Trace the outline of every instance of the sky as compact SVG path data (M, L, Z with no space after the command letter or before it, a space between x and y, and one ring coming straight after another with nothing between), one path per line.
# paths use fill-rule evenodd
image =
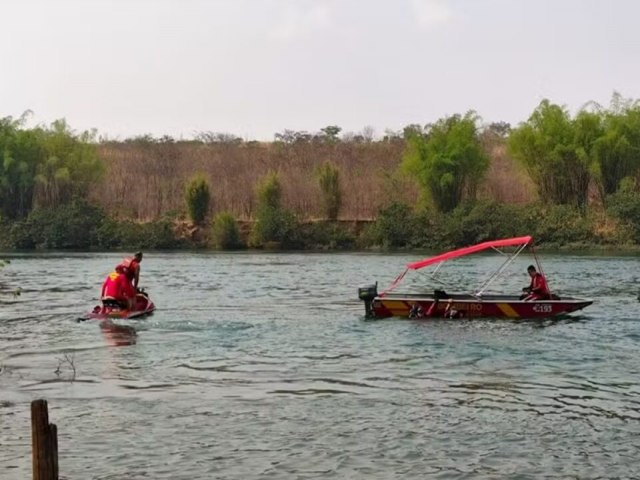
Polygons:
M267 140L286 129L315 132L328 125L338 125L346 132L357 132L368 126L381 136L386 129L401 130L406 124L428 124L443 116L475 110L485 122L505 121L515 125L525 120L544 97L575 111L591 100L607 106L614 91L631 98L640 98L640 2L633 0L95 0L0 0L0 117L19 117L26 109L33 112L30 123L46 123L65 117L74 130L97 129L99 133L114 139L144 134L189 138L202 131L229 132L246 139Z

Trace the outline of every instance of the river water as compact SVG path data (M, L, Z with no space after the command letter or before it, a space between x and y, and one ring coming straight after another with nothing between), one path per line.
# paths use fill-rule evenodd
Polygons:
M77 317L94 306L103 278L121 257L115 254L65 254L15 255L0 273L0 417L0 477L4 480L31 478L29 401L40 397L49 400L50 421L58 425L61 477L70 479L435 478L640 478L640 333L638 291L639 260L634 257L546 254L541 258L552 289L558 293L591 296L596 302L585 310L556 321L472 320L363 320L363 306L357 299L357 285L376 280L387 286L407 262L421 255L216 253L149 253L143 259L141 284L148 289L159 310L150 318L130 323L138 335L116 338L101 331L95 322L76 323ZM498 263L495 255L466 257L444 267L441 275L463 291L479 284ZM528 282L525 270L531 259L523 256L494 290L517 293ZM423 284L427 279L414 274L407 284ZM18 285L23 290L19 298L10 294Z

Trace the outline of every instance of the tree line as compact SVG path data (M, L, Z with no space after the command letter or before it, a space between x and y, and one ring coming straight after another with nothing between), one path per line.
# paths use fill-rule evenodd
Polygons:
M188 141L144 136L117 142L98 139L96 132L75 132L62 120L26 129L26 117L0 119L0 210L6 246L26 248L114 248L150 242L157 248L173 248L182 245L172 225L181 214L206 233L206 243L221 248L276 246L288 248L376 246L425 248L472 243L490 237L533 232L550 243L611 243L640 242L640 197L637 190L640 173L640 102L614 95L608 108L591 102L572 115L567 108L543 99L527 120L514 127L503 122L484 125L476 112L448 116L426 125L412 125L376 138L370 128L356 134L342 134L339 126L330 125L315 133L287 131L276 134L272 143L250 142L229 134L201 133ZM521 205L506 205L486 195L486 184L492 180L493 147L502 147L526 175L538 198ZM344 229L337 223L345 204L360 200L376 202L374 220L366 229ZM147 225L121 201L143 182L157 193ZM180 175L176 144L187 144L198 168L194 175ZM248 165L256 172L249 185L229 182L221 165L246 171ZM224 155L236 155L239 149L258 153L243 165L231 165ZM123 163L103 151L130 145L134 154ZM228 199L241 190L248 203L232 208L218 196L223 189ZM214 167L202 153L213 144L218 158ZM307 153L320 151L327 159L309 164ZM383 167L372 168L367 162L376 151ZM313 214L309 210L310 191L319 198ZM274 169L259 160L268 155L277 160ZM291 208L292 190L299 188L297 208ZM154 174L145 175L151 164L164 165ZM374 178L383 185L366 192ZM238 222L241 216L250 223L249 231ZM354 198L354 186L359 180L360 189ZM151 156L137 157L141 152L152 152ZM83 215L92 217L83 225Z
M12 220L24 218L35 208L45 206L54 207L68 203L75 197L83 197L87 195L91 185L101 180L105 171L105 165L98 157L94 144L95 132L74 133L64 120L58 120L47 126L38 126L34 128L24 128L28 113L17 119L6 117L0 119L0 152L2 159L0 166L0 212L3 219Z
M535 184L540 199L545 203L574 206L583 212L588 204L590 187L595 187L603 204L620 189L623 181L635 182L640 172L640 102L624 99L616 93L608 109L592 103L572 116L565 107L543 100L527 120L514 129L502 127L495 133L505 136L509 152L525 169ZM402 166L415 177L433 206L440 211L451 211L465 199L474 199L478 185L487 171L490 161L482 148L478 118L473 111L463 116L456 115L439 120L422 128L413 128L407 140L408 147Z

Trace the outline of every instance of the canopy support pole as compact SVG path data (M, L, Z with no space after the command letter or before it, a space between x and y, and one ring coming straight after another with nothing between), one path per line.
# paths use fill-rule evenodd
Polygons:
M482 295L484 292L506 269L524 249L528 244L524 244L517 249L503 264L499 269L484 282L475 294L477 296Z
M400 282L406 274L408 271L408 269L405 269L394 281L388 288L379 294L380 297L382 297L389 292L395 288Z
M440 262L439 262L437 266L431 276L434 277L436 277L435 276L444 263L444 261Z

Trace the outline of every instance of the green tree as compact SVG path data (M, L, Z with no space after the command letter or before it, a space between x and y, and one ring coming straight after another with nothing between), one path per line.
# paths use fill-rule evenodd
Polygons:
M206 216L209 209L210 199L210 191L208 182L206 178L203 174L198 174L193 177L186 187L185 196L189 215L192 221L196 224L202 224Z
M618 94L614 94L609 110L603 112L603 127L604 131L595 143L594 148L597 169L594 173L599 182L602 198L615 193L618 189L622 180L627 177L636 175L640 168L640 104L624 99Z
M35 178L38 162L42 155L40 139L35 131L22 129L27 115L15 120L9 116L0 120L0 209L3 216L9 220L23 219L30 212L32 207Z
M547 100L543 100L527 121L511 132L509 140L509 149L513 156L522 163L537 186L541 199L556 204L568 204L584 210L588 197L588 189L594 167L594 145L603 132L600 117L597 113L582 111L573 120L565 108L551 103Z
M79 134L75 133L68 125L65 120L55 120L48 128L39 128L35 129L40 139L42 151L42 155L39 160L35 178L35 204L45 206L55 206L67 203L75 197L85 197L88 192L89 186L102 178L105 170L104 165L98 156L95 144L95 132L86 131Z
M507 122L501 121L499 122L494 122L488 125L487 130L488 131L500 138L506 138L509 134L511 130L511 125Z
M339 142L339 135L342 130L340 126L331 125L325 127L321 129L321 136L326 140L332 143Z
M339 181L339 168L330 162L325 162L318 168L316 173L322 194L322 202L324 213L329 220L336 221L341 205L342 199Z
M0 120L0 209L5 217L12 220L25 218L34 206L50 207L68 203L72 198L86 196L89 186L103 177L104 166L97 154L95 146L95 132L87 132L77 134L70 129L64 120L55 121L48 127L24 128L26 114L16 121L9 117Z
M472 111L463 116L456 115L438 120L435 124L429 125L422 131L416 128L405 130L407 137L407 148L404 155L402 165L405 170L416 178L424 193L439 211L450 212L466 198L474 198L477 187L488 169L489 160L480 143L477 125L478 118Z
M576 200L575 204L582 212L586 206L588 199L589 186L593 178L598 176L598 165L596 159L596 146L598 141L602 136L604 132L602 117L601 113L582 110L575 117L573 121L574 129L574 144L576 160L571 164L575 169L573 173L570 177L570 188L574 192Z

